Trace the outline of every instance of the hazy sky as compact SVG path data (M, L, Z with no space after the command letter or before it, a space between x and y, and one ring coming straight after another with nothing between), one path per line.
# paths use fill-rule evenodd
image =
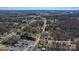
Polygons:
M79 10L79 7L0 7L0 10Z

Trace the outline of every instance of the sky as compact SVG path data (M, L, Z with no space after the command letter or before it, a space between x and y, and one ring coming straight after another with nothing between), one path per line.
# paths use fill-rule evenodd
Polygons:
M79 7L0 7L0 10L79 10Z

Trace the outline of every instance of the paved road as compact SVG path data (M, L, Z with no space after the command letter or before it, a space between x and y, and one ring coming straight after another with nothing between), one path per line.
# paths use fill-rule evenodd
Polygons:
M46 26L46 24L47 20L45 18L43 19L44 23L42 32L38 35L34 44L29 46L25 49L24 50L24 51L28 51L29 47L32 47L30 49L31 51L34 50L34 49L39 42L40 40L41 35L44 33Z

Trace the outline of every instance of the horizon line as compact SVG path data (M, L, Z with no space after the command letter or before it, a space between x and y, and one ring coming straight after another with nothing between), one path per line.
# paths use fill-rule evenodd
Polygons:
M79 7L0 7L0 10L79 10Z

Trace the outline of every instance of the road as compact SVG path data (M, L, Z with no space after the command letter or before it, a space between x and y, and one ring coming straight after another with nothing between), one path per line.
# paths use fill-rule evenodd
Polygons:
M36 40L34 44L29 46L25 49L24 50L24 51L28 51L29 47L32 49L30 49L31 51L34 50L35 46L36 47L40 40L40 38L45 31L46 25L47 20L44 18L43 19L44 23L42 32L36 37Z

